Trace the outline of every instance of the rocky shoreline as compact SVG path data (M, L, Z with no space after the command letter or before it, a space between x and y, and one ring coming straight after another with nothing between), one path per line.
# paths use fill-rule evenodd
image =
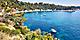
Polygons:
M13 7L10 11L4 12L1 11L0 14L3 14L1 15L0 16L0 40L60 40L58 38L54 38L52 34L47 32L45 32L43 36L41 33L42 33L40 29L36 29L35 31L30 31L29 27L28 29L27 26L24 26L23 23L24 22L27 20L23 17L23 13L18 14L13 12L17 12L16 11Z

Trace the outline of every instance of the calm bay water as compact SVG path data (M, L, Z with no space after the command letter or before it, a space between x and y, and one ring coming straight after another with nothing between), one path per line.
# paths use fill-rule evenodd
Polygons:
M53 29L57 30L56 37L57 37L61 40L80 40L80 11L75 11L77 12L37 12L27 13L23 16L27 18L27 21L23 23L25 24L23 25L27 25L31 30L35 30L35 29L39 28L43 31L47 31L48 32L52 29L50 28L55 28Z

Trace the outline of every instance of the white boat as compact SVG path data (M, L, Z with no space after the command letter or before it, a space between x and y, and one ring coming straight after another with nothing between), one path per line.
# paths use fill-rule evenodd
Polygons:
M42 14L44 15L40 15L42 16L46 16L46 14Z
M43 16L46 16L46 14L43 14Z
M52 32L56 33L57 31L55 29L51 29Z

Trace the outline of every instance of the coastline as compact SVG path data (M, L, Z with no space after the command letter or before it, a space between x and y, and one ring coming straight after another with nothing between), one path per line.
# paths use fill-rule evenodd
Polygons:
M53 40L57 40L59 39L54 37L54 35L53 37L51 33L45 32L43 36L41 33L42 33L40 29L35 29L34 31L30 31L29 27L28 29L26 25L25 27L22 23L26 21L26 20L22 15L24 14L20 14L20 15L16 13L23 13L28 11L19 11L15 12L17 11L13 8L12 7L12 12L10 12L10 11L6 13L7 12L3 13L1 11L1 14L4 14L0 16L0 23L1 21L0 26L0 31L2 34L0 38L3 36L9 35L8 36L8 39L7 40L9 40L9 39L12 40L16 39L14 40L26 40L24 39L29 40L48 40L46 39ZM0 39L1 40L4 40L4 37L6 39L4 36L3 39ZM33 11L29 11L27 12L31 12ZM10 32L9 33L9 31L10 31ZM7 35L5 35L5 34L6 34ZM34 38L34 36L35 36L35 37Z
M65 12L74 12L78 10L27 10L23 11L17 11L12 13L17 13L28 12L60 12L58 11Z

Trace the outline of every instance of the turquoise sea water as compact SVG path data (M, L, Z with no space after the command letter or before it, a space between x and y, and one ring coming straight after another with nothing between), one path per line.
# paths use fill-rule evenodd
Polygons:
M31 30L35 30L35 29L39 28L43 31L47 31L48 32L53 28L58 31L57 32L55 35L57 37L61 40L80 40L80 11L75 11L77 12L35 12L23 14L25 15L23 16L27 18L27 21L23 23L25 24L23 25L27 25Z

